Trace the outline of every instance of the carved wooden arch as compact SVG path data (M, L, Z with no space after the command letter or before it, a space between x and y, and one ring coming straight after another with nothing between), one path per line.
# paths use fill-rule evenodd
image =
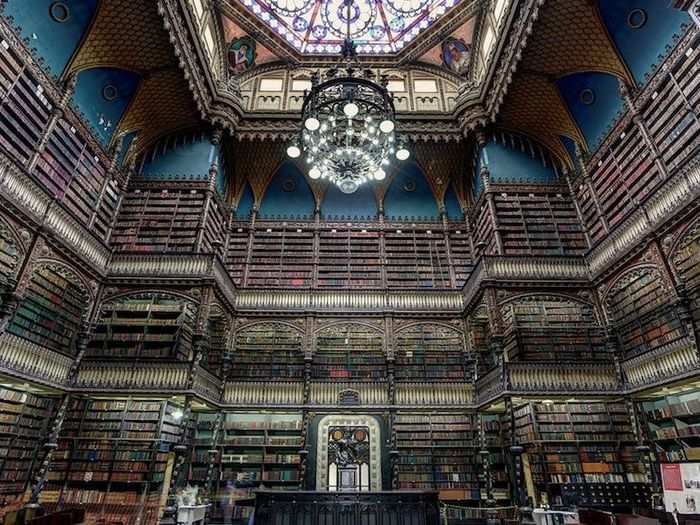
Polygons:
M562 151L555 151L542 140L534 134L529 131L525 131L507 126L499 125L492 128L495 131L499 131L520 135L530 140L552 156L552 158L557 160L560 164L560 171L564 171L565 167L570 169L574 166L573 161L568 154L563 157ZM578 137L572 137L568 132L563 132L559 134L565 136L575 142L579 142L580 138ZM577 124L573 120L573 124L578 128Z
M38 259L34 267L33 272L48 267L67 278L73 279L73 283L83 290L87 298L91 303L95 298L95 291L89 282L75 266L66 262L52 258L43 257Z
M574 140L588 152L593 153L583 131L572 114L569 107L564 98L555 81L552 83L573 128L579 134L579 138ZM589 73L605 74L613 77L627 85L635 85L633 79L631 84L629 84L630 80L622 76L616 72L605 68L588 68L584 70L572 70L557 76L556 81L566 76ZM616 126L619 121L619 115L616 115L612 121L607 126L604 132L604 138L608 136L611 130ZM623 114L627 111L627 107L623 99L622 102ZM569 134L563 132L559 134L571 138ZM625 62L621 61L624 67L627 68ZM567 164L571 167L574 165L570 162ZM622 95L616 94L622 99ZM565 150L562 144L562 150Z
M470 320L474 320L478 318L477 316L482 316L488 322L489 317L488 314L488 310L487 305L483 304L478 304L474 309L469 315L468 317Z
M700 217L698 217L684 228L672 243L668 251L670 260L678 276L683 280L685 278L680 271L677 260L680 256L680 252L693 242L700 241Z
M442 321L421 320L408 323L399 327L395 330L394 334L398 336L403 332L415 327L420 326L438 326L455 332L463 335L464 334L463 330L449 323Z
M604 290L602 296L602 301L607 308L610 303L611 296L615 294L628 284L625 281L634 276L649 272L658 274L659 281L665 292L670 293L671 291L668 283L664 277L664 272L654 264L646 263L640 263L626 269L617 276Z
M383 212L384 208L386 194L395 180L402 171L396 164L392 164L384 184L379 184L375 186L375 196L378 200L378 204ZM420 173L430 187L432 196L436 204L438 211L441 209L441 199L437 196L434 183L428 176L424 167L417 159L413 158L410 160L405 162L403 166L415 165L419 169Z
M377 211L379 211L381 202L380 192L377 190L385 185L379 184L375 184L373 188L372 195L373 198L377 207ZM324 181L324 190L319 204L319 208L323 213L323 201L325 200L328 189L330 187L331 183ZM319 179L318 181L308 181L312 183L317 183L323 179ZM339 220L343 220L342 216ZM328 218L328 215L325 216Z
M392 340L395 342L406 332L411 329L422 326L435 326L443 328L452 332L461 338L461 342L465 350L469 336L465 332L462 325L462 329L443 321L436 321L424 320L422 321L415 321L398 327L391 336Z
M12 225L1 217L0 218L0 238L4 238L13 246L17 253L14 264L12 265L9 277L16 278L21 265L20 263L26 255L26 248L23 243L21 237Z
M360 320L340 320L338 321L334 321L330 323L315 329L313 333L316 335L327 329L336 327L341 326L361 326L370 329L383 336L385 332L380 328L368 322Z
M207 319L208 321L215 317L224 318L225 331L227 335L227 347L228 345L228 341L233 332L233 320L231 316L223 306L217 301L213 301L210 305Z
M629 86L637 86L636 81L627 62L615 43L608 27L604 20L598 4L595 2L591 4L595 14L602 28L610 47L613 51L624 69L625 74L624 76L614 73L613 74Z
M256 320L245 323L235 328L233 333L236 337L241 332L245 330L254 326L270 324L277 324L285 326L300 334L303 338L304 333L303 329L289 321L272 319L266 319L262 320Z
M83 33L77 45L72 53L59 77L59 81L64 81L70 75L79 72L72 70L72 66L82 49L88 37L92 31L97 20L100 10L103 6L102 4L107 0L96 0L95 8L90 21Z
M159 141L168 136L179 133L183 133L196 130L198 128L188 123L167 128L157 135L147 135L142 133L144 129L142 126L124 130L119 129L119 137L123 137L132 132L136 132L137 134L129 146L128 150L124 156L123 165L127 167L132 160L137 160L141 154L142 154ZM131 107L131 103L124 113L124 118ZM110 145L114 146L116 139L116 134ZM146 141L142 141L142 137L147 137Z
M178 298L197 304L198 299L193 295L185 292L173 290L168 290L153 288L146 288L144 289L119 291L110 295L105 295L102 300L102 303L129 296L155 294L157 294Z
M167 129L155 135L151 135L146 142L141 143L139 139L142 128L137 128L125 130L119 130L119 134L115 134L115 141L119 138L121 138L132 132L137 133L124 157L124 166L132 159L139 160L141 155L146 153L157 144L161 141L169 137L180 134L191 133L200 133L209 135L209 139L212 136L208 129L200 125L195 125L187 124ZM141 174L137 170L137 175Z
M602 322L600 318L594 302L585 300L583 298L561 293L553 292L527 292L514 295L506 298L498 303L499 308L502 308L514 302L525 299L531 299L534 301L539 298L544 300L548 299L557 299L569 301L581 305L589 306L593 314L596 323L599 327Z
M127 116L134 106L140 90L144 87L146 80L142 72L130 67L125 67L121 65L106 63L93 64L79 67L72 70L71 74L77 75L82 72L94 69L106 68L124 71L138 75L139 79L132 96L117 122L115 122L113 128L115 131L112 135L106 149L109 150L116 144L116 141L125 135L133 131L143 131L140 129L131 128L127 129L122 129L122 125L127 118ZM135 149L131 147L129 149L133 151ZM127 159L125 156L125 164Z

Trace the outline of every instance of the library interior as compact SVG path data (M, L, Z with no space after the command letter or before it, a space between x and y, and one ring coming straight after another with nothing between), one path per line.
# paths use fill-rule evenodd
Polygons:
M0 521L5 525L677 525L700 524L700 0L0 0Z

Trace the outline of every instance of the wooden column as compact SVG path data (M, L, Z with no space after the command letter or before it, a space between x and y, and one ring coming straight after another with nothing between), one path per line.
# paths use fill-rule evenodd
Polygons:
M50 118L45 129L43 131L35 148L33 156L31 157L27 166L27 173L33 172L47 145L50 137L58 121L63 117L72 97L74 93L77 82L77 74L73 73L65 81L63 87L64 87L63 94L58 104L54 107Z
M255 229L258 210L256 205L251 212L248 242L246 257L244 265L242 281L242 287L246 287L248 284L248 278L251 264L252 260L252 254L255 236Z
M630 89L624 81L619 79L619 88L620 94L624 101L626 107L632 117L632 120L640 132L646 145L652 153L654 161L663 178L666 179L670 176L668 169L662 157L656 144L650 134L645 122L632 97Z
M481 168L480 176L484 187L484 193L492 223L496 245L496 251L498 255L503 255L503 243L499 226L496 207L493 195L490 190L490 173L488 167L488 161L485 161ZM487 140L484 130L477 131L476 136L479 150L483 149L486 145Z
M70 394L66 394L61 401L59 408L55 417L51 424L51 428L43 447L46 451L45 456L32 484L29 500L25 507L29 508L36 508L40 507L39 498L48 479L48 475L53 453L58 447L58 438L63 424L70 400Z
M442 223L444 240L451 287L456 289L456 274L452 257L450 234L448 219L446 210L443 204L440 210L440 214Z
M223 133L222 129L217 129L213 131L210 139L211 145L211 163L208 170L208 184L203 205L203 209L197 229L197 234L194 247L195 252L202 252L203 238L210 209L212 199L216 190L216 181L218 174L218 168L216 154L216 148L220 145Z
M564 174L564 179L565 179L574 204L578 220L581 224L585 239L588 250L592 248L592 242L588 228L581 209L577 194L574 189L570 173L566 172Z
M177 444L172 448L175 455L168 491L166 503L160 523L164 525L177 525L178 508L177 493L179 486L179 480L181 469L183 468L188 450L187 436L186 427L191 416L192 404L192 398L188 395L185 399L185 403L182 417L180 421L180 435Z
M607 219L602 211L599 200L592 183L592 180L586 166L582 151L578 143L575 143L576 153L576 159L579 165L582 179L590 194L604 230L606 234L609 234L610 230Z

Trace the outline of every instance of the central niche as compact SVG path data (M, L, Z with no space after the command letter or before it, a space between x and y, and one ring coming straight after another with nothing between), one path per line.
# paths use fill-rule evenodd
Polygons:
M316 490L356 492L381 490L382 485L381 470L381 435L379 425L374 417L362 415L329 415L320 420L318 430L318 440L316 470Z
M368 491L370 482L369 467L369 428L365 426L331 426L328 432L328 491Z

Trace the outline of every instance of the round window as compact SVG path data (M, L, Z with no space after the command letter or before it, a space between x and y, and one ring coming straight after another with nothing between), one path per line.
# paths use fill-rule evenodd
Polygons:
M591 88L586 88L581 91L579 95L579 98L582 103L586 105L594 105L596 98L595 92Z
M283 180L282 187L283 191L288 192L293 192L296 188L296 184L294 180L290 178Z
M102 94L104 99L111 102L117 99L119 94L117 87L111 84L103 86Z
M416 182L413 180L409 180L405 182L403 186L403 190L407 192L414 192L416 189Z
M629 12L627 19L627 23L630 28L634 29L638 29L642 27L646 24L647 20L647 15L646 11L640 8L635 8Z
M49 14L52 20L59 23L63 23L67 21L70 17L70 8L63 2L57 1L50 4L49 9Z

